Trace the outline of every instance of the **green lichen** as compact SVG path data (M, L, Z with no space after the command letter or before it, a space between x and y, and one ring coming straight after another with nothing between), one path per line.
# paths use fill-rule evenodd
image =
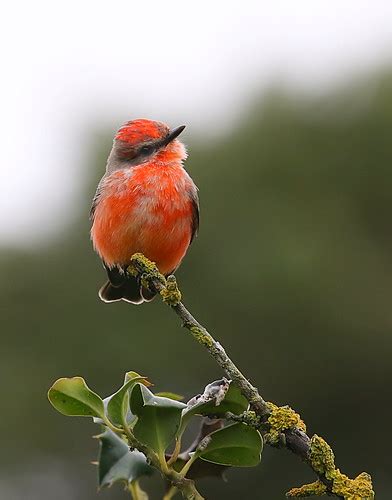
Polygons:
M312 467L318 474L323 474L327 479L332 480L334 471L335 471L334 454L331 448L328 444L324 439L317 435L313 435L311 439L310 446L310 451L309 456Z
M270 415L268 419L269 429L268 433L264 437L268 443L274 446L278 446L285 443L283 431L296 428L300 429L306 432L306 427L299 414L298 414L288 406L279 407L273 403L268 402L267 405L270 411Z
M159 273L158 269L155 263L146 258L142 253L136 253L131 256L131 261L128 272L134 276L137 276L143 273L152 274Z
M181 293L177 285L176 278L173 276L169 276L166 281L166 287L161 290L160 294L162 298L165 303L171 306L175 306L179 304L181 300Z
M189 329L198 342L210 349L212 346L213 348L214 342L211 336L201 327L199 327L195 325L186 325Z
M338 496L342 497L346 500L374 500L374 492L372 488L372 483L370 475L364 472L359 475L354 479L350 479L336 468L334 454L331 448L325 440L319 436L315 435L311 438L309 458L312 467L318 474L322 475L332 483L332 487L328 490Z
M371 476L367 473L363 472L354 479L349 478L336 469L335 474L336 472L333 482L332 492L342 497L346 500L373 500L375 495L372 486Z
M257 428L260 426L260 416L257 415L255 411L249 410L243 412L242 417L243 415L243 420L246 424L251 426Z
M248 410L238 415L234 414L231 412L227 412L225 415L228 420L232 420L237 422L241 422L246 424L257 429L260 428L261 420L260 416L257 415L255 411L249 410Z
M293 488L288 492L286 493L286 497L290 498L297 497L303 498L313 496L321 496L325 494L327 490L326 486L319 480L309 484L306 484L298 488Z
M142 253L136 253L131 257L131 261L127 269L128 274L135 277L139 277L143 286L147 288L151 288L154 280L159 282L165 286L166 286L166 280L164 276L160 273L155 263L146 258Z

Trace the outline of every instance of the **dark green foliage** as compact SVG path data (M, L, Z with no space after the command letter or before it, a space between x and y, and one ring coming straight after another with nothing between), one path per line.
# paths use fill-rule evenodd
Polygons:
M152 474L153 470L146 462L144 455L136 450L130 451L127 443L110 430L107 430L98 436L100 443L100 450L98 458L98 482L100 487L111 486L114 482L122 481L127 483L138 479L143 476Z
M133 372L130 378L126 378L124 384L114 395L110 397L107 407L107 412L109 420L115 425L121 425L128 420L127 417L129 413L129 396L135 384L142 381L143 377L137 376L139 375Z
M204 460L221 465L243 467L249 467L258 465L260 461L260 456L262 449L262 439L259 432L251 427L241 423L237 423L228 426L216 431L206 438L207 442L205 446L200 451L196 452L198 456Z
M169 398L156 396L143 385L137 385L133 391L131 397L131 410L138 418L133 430L135 437L144 444L155 451L158 455L163 456L167 448L174 439L177 431L180 425L182 411L187 405Z
M172 462L165 453L169 446L175 444L189 423L192 416L199 414L220 413L224 418L225 412L238 413L248 407L247 402L230 381L223 379L209 384L202 395L195 396L187 405L177 400L155 395L145 386L150 384L135 372L127 372L122 388L104 400L108 402L105 407L102 399L90 390L82 377L62 378L55 382L48 392L48 397L52 405L61 413L68 416L85 416L98 417L105 429L98 437L100 441L100 450L98 460L98 478L99 486L111 486L114 482L121 481L130 484L145 475L150 475L152 470L147 461L156 455L161 466L160 470L165 472L168 467L180 472L189 460L189 465L199 458L217 465L226 466L253 467L259 464L262 447L262 437L254 428L238 423L222 428L223 424L212 425L209 432L204 431L209 427L204 424L192 451L185 451L177 460L178 452ZM210 468L199 468L198 478L211 475L221 476L221 471ZM143 449L143 454L136 449Z

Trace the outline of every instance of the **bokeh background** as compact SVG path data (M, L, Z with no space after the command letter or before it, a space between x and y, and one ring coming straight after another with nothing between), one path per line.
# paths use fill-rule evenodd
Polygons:
M392 322L391 137L392 115L392 6L388 1L342 2L167 2L66 2L19 2L5 6L0 34L2 51L0 206L0 306L1 336L0 363L1 412L0 497L5 500L116 500L126 497L118 485L96 495L96 468L88 463L96 457L97 443L90 438L98 431L89 420L68 419L56 413L46 400L46 390L57 377L80 375L102 396L114 392L128 369L148 375L159 390L172 390L190 397L222 373L159 301L139 308L124 304L103 305L96 296L105 274L90 245L88 214L95 187L102 174L114 131L123 121L138 117L156 118L173 126L188 124L183 137L191 152L186 166L201 190L201 231L178 274L186 305L214 334L268 400L293 406L307 422L310 433L319 433L333 445L338 465L352 477L365 470L372 474L378 499L388 499L391 491L390 448ZM280 499L289 488L312 479L311 473L290 453L266 448L258 468L229 471L227 484L211 478L201 481L200 489L208 499L260 498ZM160 486L157 478L151 482L152 498L159 498Z

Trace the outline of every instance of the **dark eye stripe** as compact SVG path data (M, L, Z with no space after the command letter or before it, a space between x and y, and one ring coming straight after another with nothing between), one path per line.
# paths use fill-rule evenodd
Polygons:
M152 153L154 151L154 147L151 145L146 145L141 147L139 153L144 155Z

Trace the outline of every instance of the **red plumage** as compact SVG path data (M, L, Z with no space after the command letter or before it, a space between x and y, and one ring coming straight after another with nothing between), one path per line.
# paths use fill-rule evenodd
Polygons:
M133 253L140 252L156 263L160 271L166 275L175 271L182 261L198 227L198 205L197 188L181 164L186 157L185 147L175 138L185 127L181 127L171 132L165 124L148 120L134 120L125 124L116 135L105 174L100 182L93 202L91 235L94 247L108 271L109 281L101 288L100 296L104 301L125 300L135 303L140 303L145 299L150 299L153 294L141 288L139 283L132 282L133 278L126 275L125 270Z

